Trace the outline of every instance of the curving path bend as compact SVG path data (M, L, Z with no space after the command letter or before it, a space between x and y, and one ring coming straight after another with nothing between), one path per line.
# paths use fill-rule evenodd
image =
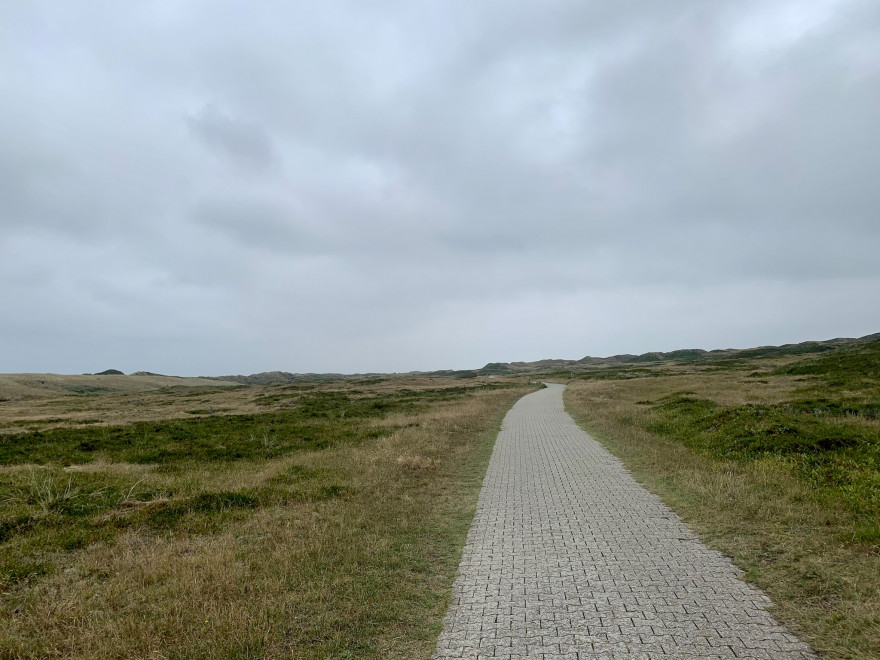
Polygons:
M496 442L454 587L452 601L433 659L487 658L560 660L611 659L726 659L801 660L815 658L808 647L780 626L765 609L770 599L738 578L742 573L724 556L707 548L660 500L635 482L620 462L578 427L563 409L563 386L551 384L545 389L525 396L508 412Z

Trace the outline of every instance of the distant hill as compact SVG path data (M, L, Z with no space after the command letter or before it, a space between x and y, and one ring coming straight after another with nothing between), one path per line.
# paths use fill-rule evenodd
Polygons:
M28 400L55 397L65 395L84 395L114 392L121 393L144 392L169 387L192 387L207 388L228 387L235 384L217 379L191 378L154 375L125 375L111 372L100 375L69 375L45 373L41 374L0 374L0 402Z
M548 371L556 369L574 369L588 367L669 364L699 364L730 363L735 360L758 358L771 358L825 353L842 347L880 341L880 332L860 338L839 338L822 341L809 341L779 346L766 346L743 349L724 349L707 351L702 349L682 349L666 352L650 352L638 355L624 354L602 357L587 356L577 360L555 359L546 359L534 361L492 362L476 369L452 370L441 370L411 373L432 376L466 379L487 376ZM389 374L375 373L353 374L327 373L295 373L284 371L269 371L246 375L203 376L202 379L252 385L330 382L342 379L388 377ZM138 376L160 376L149 372L134 372Z
M809 341L778 346L766 346L743 349L724 349L707 351L702 349L683 349L667 352L650 352L639 355L625 354L603 357L587 356L578 360L547 359L530 362L489 363L482 368L474 371L475 375L537 371L553 368L571 368L585 366L602 366L668 363L673 364L692 364L726 362L740 359L781 357L824 353L842 347L880 341L880 332L859 338L839 338L822 341Z

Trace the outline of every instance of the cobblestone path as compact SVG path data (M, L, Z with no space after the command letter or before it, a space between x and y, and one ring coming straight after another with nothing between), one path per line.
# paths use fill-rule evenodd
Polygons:
M719 553L709 550L660 500L636 483L618 460L576 426L563 409L561 384L523 397L508 413L496 442L454 587L453 598L434 658L576 659L739 658L786 660L814 658L808 647L776 623L766 611L767 597L737 578L741 572Z

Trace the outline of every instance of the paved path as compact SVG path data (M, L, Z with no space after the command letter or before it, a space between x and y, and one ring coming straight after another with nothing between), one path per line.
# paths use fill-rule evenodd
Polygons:
M453 599L434 658L579 659L752 658L774 660L800 660L814 657L806 646L777 624L766 611L767 597L737 578L742 573L720 554L705 547L667 507L633 480L617 459L577 427L563 409L561 384L552 386L524 397L509 411L496 442L454 588Z

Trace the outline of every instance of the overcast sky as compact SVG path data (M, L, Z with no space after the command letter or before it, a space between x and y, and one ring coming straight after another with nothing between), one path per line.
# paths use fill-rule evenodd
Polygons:
M0 371L90 372L110 368L208 376L269 370L363 372L477 367L489 362L678 349L743 347L880 332L880 4L875 0L790 1L522 0L251 2L172 0L155 2L0 0Z

